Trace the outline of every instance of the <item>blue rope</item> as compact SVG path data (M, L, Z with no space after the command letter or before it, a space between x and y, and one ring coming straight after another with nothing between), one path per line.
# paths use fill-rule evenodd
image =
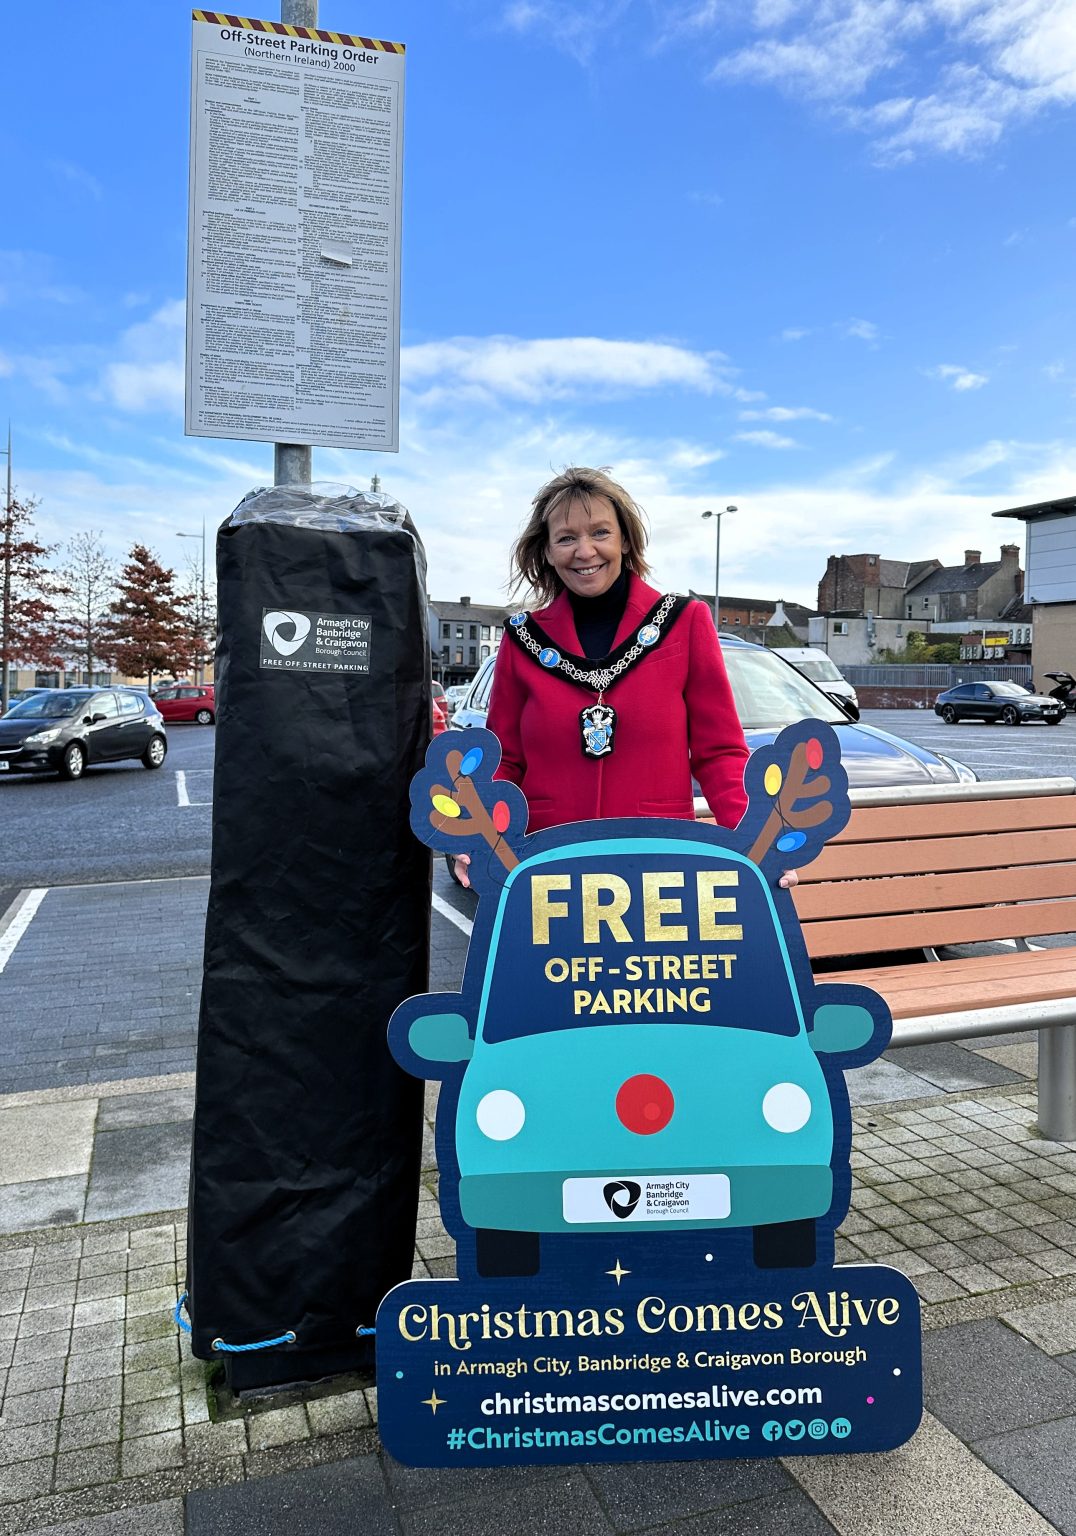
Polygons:
M361 1337L374 1336L376 1331L374 1327L358 1327L356 1330L356 1336Z
M213 1340L211 1347L215 1352L238 1353L260 1350L284 1344L296 1342L297 1334L290 1329L288 1332L278 1337L263 1341L248 1344L236 1345L228 1344L219 1338ZM190 1323L184 1320L182 1314L189 1294L185 1290L179 1298L173 1311L173 1318L177 1326L190 1335L192 1331Z
M284 1334L267 1340L239 1345L228 1344L218 1338L212 1341L211 1348L216 1352L239 1353L261 1350L284 1344L296 1342L297 1336L292 1329Z

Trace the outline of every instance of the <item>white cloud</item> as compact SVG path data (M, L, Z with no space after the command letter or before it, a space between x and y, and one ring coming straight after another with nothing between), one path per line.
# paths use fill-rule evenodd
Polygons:
M584 337L527 340L508 336L484 338L463 337L408 346L401 353L401 377L407 388L450 389L458 396L461 388L483 397L537 402L598 393L612 396L677 387L704 393L730 393L731 387L722 374L729 369L726 357L718 352L699 353L668 342L633 342Z
M808 407L792 407L772 406L764 409L743 410L739 414L740 420L766 420L778 422L785 422L799 420L813 420L821 422L832 422L833 418L830 414Z
M862 319L852 319L840 324L839 329L842 335L850 339L858 339L870 343L876 342L880 334L879 327L873 322Z
M101 182L82 166L65 160L51 160L47 167L61 180L87 194L96 201L102 200L104 192Z
M813 333L812 328L801 328L791 327L783 330L780 334L780 340L788 342L795 342L805 338Z
M870 136L880 163L900 162L926 153L973 156L990 149L1012 125L1051 108L1065 108L1076 100L1076 9L1072 0L815 0L757 0L748 17L729 8L708 11L704 22L722 37L710 78L756 82L820 104ZM725 44L725 35L738 26L739 35L732 47ZM901 93L895 96L886 88L891 80L900 81Z
M124 411L182 410L184 395L184 360L185 304L180 300L166 302L147 320L130 327L121 335L118 345L121 359L106 365L101 374L101 387L112 404Z
M801 446L796 440L767 429L757 429L738 433L734 435L734 441L746 443L751 445L774 450L784 450L796 448Z
M512 0L502 11L501 24L509 30L521 33L539 33L543 41L566 53L584 66L589 63L603 38L616 29L630 8L633 0L578 0Z
M981 388L989 382L988 376L974 372L959 365L941 364L927 371L929 376L948 383L952 389L958 392L964 392Z

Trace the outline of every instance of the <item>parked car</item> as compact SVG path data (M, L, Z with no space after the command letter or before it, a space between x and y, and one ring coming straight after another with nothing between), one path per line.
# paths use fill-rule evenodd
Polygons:
M934 712L947 724L956 725L962 718L1014 726L1033 720L1044 720L1047 725L1059 725L1066 712L1066 705L1048 695L1034 694L1020 684L1008 681L991 681L960 684L940 694L934 704Z
M132 689L108 689L77 688L48 690L20 702L0 720L0 774L51 770L70 780L80 779L86 767L107 761L138 759L148 769L158 769L166 759L167 743L165 724L151 700Z
M191 721L203 725L214 723L216 713L214 684L192 685L184 684L159 692L152 697L163 718L169 722Z
M784 658L784 650L770 649L724 634L719 639L739 715L750 750L771 743L782 727L807 718L818 718L834 726L841 744L842 760L852 789L938 783L973 782L978 777L970 768L946 756L932 752L878 728L852 719L855 705L839 706L828 691L810 681ZM453 721L454 728L485 726L495 658L484 661Z
M28 687L12 693L9 697L8 708L8 713L17 704L39 694L51 691L48 687Z
M446 690L446 694L451 710L455 710L460 705L470 689L470 683L453 685Z
M433 731L434 735L440 734L448 728L448 715L442 700L435 695L432 699L432 709Z
M781 647L780 652L782 659L790 662L800 672L824 691L848 700L858 708L858 700L854 686L845 679L830 656L824 650L808 647Z

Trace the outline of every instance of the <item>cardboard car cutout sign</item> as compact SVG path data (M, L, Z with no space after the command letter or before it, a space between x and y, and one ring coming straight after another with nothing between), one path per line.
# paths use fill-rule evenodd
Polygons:
M921 1414L919 1303L907 1278L886 1266L833 1266L834 1232L849 1209L851 1122L844 1072L879 1055L892 1026L884 1000L866 988L813 978L791 896L777 885L781 871L809 862L849 818L847 785L834 732L819 722L803 722L751 757L745 774L750 806L738 829L646 818L574 824L526 837L527 804L516 786L494 779L500 746L489 731L448 732L437 738L412 786L412 828L436 850L468 854L479 905L461 992L408 999L390 1021L389 1048L408 1072L441 1080L436 1132L442 1218L457 1244L457 1280L406 1282L384 1298L376 1323L382 1440L401 1461L431 1465L764 1455L892 1448L912 1435Z

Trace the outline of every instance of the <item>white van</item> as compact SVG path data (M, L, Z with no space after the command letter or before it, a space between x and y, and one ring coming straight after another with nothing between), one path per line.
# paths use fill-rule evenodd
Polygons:
M776 653L790 663L813 683L827 693L835 694L859 707L855 688L844 678L831 658L824 650L806 647L780 647Z

